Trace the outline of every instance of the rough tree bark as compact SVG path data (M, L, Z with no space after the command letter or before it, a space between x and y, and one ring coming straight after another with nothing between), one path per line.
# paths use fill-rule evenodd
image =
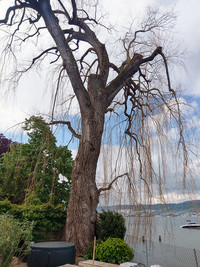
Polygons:
M68 205L66 229L66 240L70 241L73 240L77 246L77 252L81 254L84 250L88 243L92 241L94 237L95 230L96 216L96 210L99 200L99 193L97 188L95 179L96 175L96 171L97 163L100 151L101 139L103 130L104 122L104 114L100 113L98 114L92 107L89 112L83 117L82 122L82 135L80 141L78 152L74 164L71 180L72 184L71 191L70 200Z

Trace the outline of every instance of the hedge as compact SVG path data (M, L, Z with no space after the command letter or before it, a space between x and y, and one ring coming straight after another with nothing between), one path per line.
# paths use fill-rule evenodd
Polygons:
M5 199L4 201L0 201L0 214L7 214L12 215L16 218L22 220L27 220L31 222L34 222L34 232L37 237L37 232L54 232L58 231L64 226L66 219L66 209L63 204L54 205L50 203L47 203L39 205L28 205L25 203L22 205L12 204L9 200Z

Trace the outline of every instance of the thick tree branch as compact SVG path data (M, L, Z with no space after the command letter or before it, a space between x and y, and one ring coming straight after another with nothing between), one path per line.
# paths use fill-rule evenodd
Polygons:
M76 1L75 0L71 0L73 11L73 19L71 20L76 20L77 18L77 10Z
M162 51L162 47L159 46L159 48L158 46L150 56L143 59L142 58L141 64L145 64L144 63L152 61L159 53L161 56Z
M59 25L59 23L52 10L50 4L48 0L42 0L44 1L40 1L40 8L42 16L45 22L47 28L49 32L53 38L56 44L61 56L63 61L63 65L67 72L73 88L78 100L81 110L81 112L85 110L89 103L89 99L88 94L85 88L81 79L79 71L77 66L76 61L70 48L65 39L64 33L63 32Z
M53 121L49 123L46 124L49 125L53 125L60 124L67 125L69 130L72 134L73 136L79 139L81 138L81 135L77 134L73 128L72 127L70 122L69 121L65 121L59 120L61 121Z
M114 182L120 178L124 176L128 176L128 173L124 173L124 174L119 175L112 180L107 187L99 188L98 190L99 194L102 192L107 191L111 189Z
M73 8L73 19L68 23L76 25L81 28L84 32L84 34L81 33L81 36L85 35L84 39L91 44L94 48L97 54L99 63L99 67L100 71L99 75L102 80L102 84L104 88L106 85L107 80L109 72L109 60L107 52L104 44L101 43L96 36L96 35L87 24L86 24L84 19L80 18L77 17L77 9L74 0L72 0Z
M119 74L120 73L120 69L114 64L110 62L109 65L109 67L113 69L113 70Z
M15 12L16 10L30 7L30 5L26 3L21 3L20 5L16 5L8 8L4 19L0 20L0 24L7 24L10 16L11 11L12 12ZM11 25L10 26L12 25L12 20L10 24L7 25Z
M138 55L138 54L134 56L128 65L128 66L125 67L123 71L121 71L115 79L111 81L111 82L106 88L106 93L108 96L108 103L110 106L110 104L114 98L121 89L126 81L127 80L131 77L139 70L139 66L141 65L142 57L142 55Z
M106 92L108 95L108 104L110 104L114 98L124 85L125 82L130 78L137 72L139 71L141 65L147 62L149 62L153 60L156 56L162 52L162 47L157 47L154 51L149 57L143 58L143 56L139 54L135 54L128 64L128 65L124 67L124 68L118 75L115 79L111 81L111 82L106 88Z

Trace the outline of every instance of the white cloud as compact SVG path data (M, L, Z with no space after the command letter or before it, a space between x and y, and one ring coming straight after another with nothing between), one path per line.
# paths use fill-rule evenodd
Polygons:
M197 11L200 9L200 2L195 0L188 1L186 0L180 0L176 2L177 20L177 25L176 29L178 33L177 36L182 43L188 51L187 60L185 61L188 72L186 72L183 78L186 85L186 92L189 94L200 95L200 86L199 82L200 70L200 50L199 46L200 40L200 32L198 29L198 25L200 25L200 17Z
M1 85L0 97L1 101L0 102L1 109L0 126L0 131L4 131L13 126L24 121L26 117L27 118L34 114L35 115L39 113L48 113L50 109L51 95L49 94L45 94L45 84L43 81L45 80L40 77L33 73L31 75L27 75L23 78L15 92L10 92L12 91L6 93Z
M102 0L102 4L104 11L107 11L109 18L109 19L113 25L118 26L124 27L124 28L129 26L126 24L132 22L133 19L142 17L144 15L145 11L144 9L148 6L150 6L155 5L156 1L157 0L140 0L136 1L130 0L126 0L125 4L123 0L114 1L116 0L109 1L105 0Z

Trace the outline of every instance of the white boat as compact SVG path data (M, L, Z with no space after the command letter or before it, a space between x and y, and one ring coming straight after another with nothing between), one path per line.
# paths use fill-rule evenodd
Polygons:
M200 229L200 224L195 223L188 220L187 220L185 225L182 225L181 228L196 229Z

